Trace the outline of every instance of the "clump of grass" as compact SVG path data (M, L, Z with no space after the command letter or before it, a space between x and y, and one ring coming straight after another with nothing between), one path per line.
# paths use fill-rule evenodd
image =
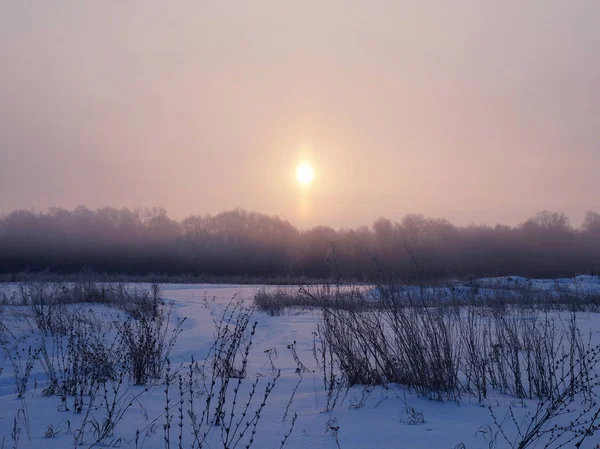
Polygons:
M309 287L294 288L280 288L270 291L263 289L256 292L253 298L253 302L257 310L264 311L273 316L280 315L289 309L319 309L324 306L334 310L366 310L378 307L378 303L371 300L367 291L364 287L348 286L340 290L333 294L331 286L326 284ZM306 294L308 290L311 294Z
M158 309L163 303L161 296L161 285L156 283L151 285L149 290L139 288L123 283L104 283L89 280L70 283L56 283L36 282L20 283L16 292L10 298L3 296L7 304L16 305L30 306L39 329L45 332L50 331L54 333L65 327L65 323L59 319L65 307L74 304L104 304L124 311L136 318L143 314L156 315ZM52 326L56 329L47 329Z
M122 323L117 324L117 331L120 338L123 357L130 370L131 376L136 385L146 385L150 380L163 380L168 358L182 329L185 319L179 320L173 328L170 327L170 315L165 307L157 310L151 310L150 314L144 313L139 315L137 319L131 318Z
M341 303L336 299L340 293L339 286L324 291L331 296L325 299L302 287L299 291L320 308L321 318L316 335L315 356L324 374L324 384L330 398L337 397L342 388L354 385L383 385L395 383L405 386L420 395L433 399L459 401L463 395L475 395L481 403L492 389L522 399L548 399L554 395L559 373L556 365L566 351L569 355L569 363L585 352L582 338L577 331L575 311L571 315L571 323L561 329L539 304L513 306L493 301L460 304L449 302L427 302L422 296L408 297L400 290L381 285L379 302L376 307L361 308L335 308L328 305Z

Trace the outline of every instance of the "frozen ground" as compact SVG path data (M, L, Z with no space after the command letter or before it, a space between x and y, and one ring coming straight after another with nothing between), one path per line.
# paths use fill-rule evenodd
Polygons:
M256 311L252 318L257 324L248 364L248 375L240 389L241 404L245 399L254 380L258 378L257 397L263 394L266 384L274 379L267 352L271 353L274 366L281 374L258 423L253 448L279 448L283 437L290 427L292 414L297 413L297 421L285 447L293 449L309 448L376 449L417 448L452 449L463 444L467 448L489 448L488 426L493 426L488 406L492 406L500 418L504 418L508 406L513 405L518 420L535 409L535 401L519 401L510 396L494 393L482 405L474 398L465 397L459 402L439 402L417 397L399 386L377 387L369 392L360 387L352 387L336 410L325 412L327 400L321 373L313 355L313 333L319 320L318 311L293 311L275 317ZM11 364L5 353L0 378L0 448L12 448L18 431L17 448L73 448L75 435L83 417L72 410L65 411L58 396L44 397L41 393L48 381L39 362L33 365L26 393L20 400L15 393L15 375ZM192 358L197 361L205 358L214 340L214 322L234 297L250 303L257 286L191 285L164 285L162 296L173 305L171 323L186 317L183 329L171 354L173 369L181 366L184 373ZM168 446L164 438L165 387L157 385L144 392L142 387L130 387L128 395L140 394L118 424L112 437L104 442L105 447L179 448L176 436ZM5 346L9 347L13 338L27 338L19 347L24 352L40 336L24 308L7 306L2 309L3 320L12 335L4 335ZM567 281L529 281L519 278L487 279L479 282L482 287L492 289L521 282L543 290L565 285L569 288L600 289L598 277L581 277ZM580 313L578 319L581 332L600 341L600 315ZM121 319L121 313L103 306L80 305L82 312L101 322ZM222 448L221 429L213 428L203 447ZM176 405L180 395L173 384L170 392L173 415L172 434L178 434ZM289 346L295 344L299 360L309 369L300 376ZM186 423L181 447L190 447L192 441L190 428ZM600 436L589 441L585 447L594 448L600 440ZM497 440L495 448L509 447L505 442ZM282 420L293 394L288 416ZM567 315L557 313L556 318L567 320ZM419 422L410 424L409 413ZM87 440L83 447L92 447L93 441ZM140 438L136 441L136 431L140 431ZM245 440L236 447L245 447ZM100 410L96 418L101 421Z

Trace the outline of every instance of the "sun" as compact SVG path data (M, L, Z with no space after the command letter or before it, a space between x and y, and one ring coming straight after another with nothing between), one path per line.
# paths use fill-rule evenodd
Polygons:
M313 182L314 178L314 171L311 165L307 163L300 163L296 169L296 176L297 180L301 185L308 186Z

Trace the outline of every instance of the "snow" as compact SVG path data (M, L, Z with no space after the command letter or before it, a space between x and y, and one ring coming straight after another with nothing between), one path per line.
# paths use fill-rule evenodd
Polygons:
M251 319L258 323L249 358L248 379L244 380L240 395L244 399L252 382L258 376L258 395L262 395L265 385L274 378L265 351L275 349L277 354L273 361L281 375L262 415L253 448L279 448L284 434L289 430L292 413L299 414L295 426L285 446L291 449L312 448L375 449L412 448L451 449L462 443L468 448L488 448L485 427L493 424L487 406L492 405L502 418L509 405L515 406L516 413L521 417L535 409L535 401L518 401L513 397L497 394L493 395L482 405L474 398L465 397L460 403L431 401L414 395L397 385L374 388L363 405L356 408L365 392L363 387L353 387L341 405L333 411L324 412L327 400L320 371L313 356L313 333L319 320L318 311L291 311L278 316L256 311ZM5 357L0 378L0 441L4 436L4 447L12 447L11 435L16 417L20 433L18 448L47 449L73 447L74 432L83 417L71 411L61 411L60 397L42 397L41 391L48 381L39 362L33 367L28 389L23 399L18 399L15 393L15 377L9 361ZM252 296L259 288L274 289L282 287L268 286L184 285L163 285L162 296L173 305L171 323L186 317L183 328L171 355L171 364L185 370L192 357L197 361L205 358L214 340L214 317L220 316L233 297L250 305ZM152 420L164 413L165 401L164 386L152 386L147 393L140 387L130 387L129 394L141 394L139 400L129 409L110 440L115 447L136 447L136 430L152 428ZM580 276L574 279L556 280L532 280L514 277L482 279L477 282L483 294L494 289L526 284L534 289L549 290L561 287L600 293L600 278L593 276ZM26 318L26 310L13 306L7 306L2 310L3 321L16 338L25 338L22 349L40 336L31 321ZM289 415L284 423L283 416L299 378L292 354L288 347L295 342L299 359L310 371L305 373L291 404ZM595 314L579 314L581 333L599 338L600 321ZM100 305L81 305L82 310L101 321L118 319L119 312ZM149 449L164 448L163 418L159 418L154 427L156 432L145 439L143 447ZM423 416L424 422L412 425L402 421L408 406ZM210 448L220 448L220 429L212 429L214 434L207 441ZM444 287L448 295L471 292L471 286L457 285L453 293L450 287ZM189 447L190 431L186 426L183 447ZM171 386L172 402L179 401L175 386ZM44 438L50 426L57 433L53 438ZM179 430L174 422L171 432L175 434ZM508 447L498 440L496 448ZM337 427L337 442L331 427ZM174 437L170 447L178 447ZM3 288L10 291L14 285Z

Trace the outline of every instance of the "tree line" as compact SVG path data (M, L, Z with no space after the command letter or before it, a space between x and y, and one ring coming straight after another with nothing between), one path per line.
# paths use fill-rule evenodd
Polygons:
M397 222L382 218L369 227L336 230L325 225L302 231L280 218L243 210L235 210L213 215L192 215L180 221L172 220L163 209L139 210L104 208L93 210L80 206L73 210L53 208L43 213L19 210L0 217L0 273L36 272L41 271L64 274L90 270L101 273L139 275L155 274L197 276L244 276L260 278L295 276L323 279L332 275L332 268L342 279L371 280L382 275L405 279L467 278L506 275L518 275L528 277L558 277L600 272L600 214L589 211L581 228L572 227L566 214L543 211L517 226L495 225L456 226L444 219L409 214Z

